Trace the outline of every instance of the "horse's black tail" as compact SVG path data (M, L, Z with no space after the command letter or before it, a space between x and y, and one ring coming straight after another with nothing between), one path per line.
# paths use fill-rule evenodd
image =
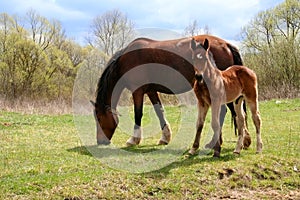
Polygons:
M237 48L234 46L230 44L227 44L227 45L231 51L233 56L234 64L237 65L243 65L243 62L240 54ZM231 112L232 116L232 121L234 126L235 134L236 136L237 134L237 129L236 114L235 112L233 103L232 103L227 104L227 105ZM248 126L247 119L247 112L246 103L244 99L243 109L245 113L245 116L246 126Z
M231 45L232 44L227 44L227 45L231 51L231 52L233 56L235 66L236 65L243 65L243 62L239 52L237 48L236 47Z

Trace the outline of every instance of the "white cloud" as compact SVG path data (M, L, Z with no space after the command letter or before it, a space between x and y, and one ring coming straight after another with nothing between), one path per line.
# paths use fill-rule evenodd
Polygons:
M237 0L189 0L185 1L179 0L153 0L149 1L131 0L76 0L68 1L46 0L30 0L24 1L20 0L0 1L0 7L5 10L9 4L9 14L24 14L30 8L34 9L42 15L48 18L54 18L60 20L63 24L63 26L67 27L66 32L71 31L73 36L80 32L87 31L92 19L106 11L116 8L127 14L129 18L133 21L137 28L143 28L152 27L163 28L182 31L191 21L196 19L202 27L206 25L217 35L226 39L235 39L240 32L242 26L243 26L260 11L275 6L284 0L266 0L262 1L258 0L245 1Z
M72 10L65 7L65 8L60 6L56 0L29 0L25 1L13 0L14 4L14 12L17 13L24 13L30 9L36 10L40 15L61 20L68 20L73 19L73 20L85 18L88 18L88 15L78 10Z

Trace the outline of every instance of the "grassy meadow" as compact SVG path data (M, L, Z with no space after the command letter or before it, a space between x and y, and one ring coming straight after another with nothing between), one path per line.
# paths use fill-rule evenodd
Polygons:
M75 128L73 115L69 114L61 115L27 114L16 112L0 111L0 199L300 199L300 99L274 100L259 103L262 120L262 136L264 147L262 154L255 154L255 140L254 127L251 121L248 122L252 143L248 150L243 150L239 156L232 155L237 139L231 126L230 115L227 114L223 132L224 142L222 148L221 158L213 158L211 154L190 156L185 153L179 156L173 163L155 171L143 173L130 173L122 170L118 170L104 164L90 154L82 143ZM155 145L160 135L158 129L152 139L146 140L140 146L123 149L140 154L148 151L163 148ZM180 113L177 107L166 107L166 112L174 133L179 127L177 126ZM114 143L123 148L124 144L128 137L118 129L113 138ZM144 124L150 123L146 113L143 120ZM209 130L209 119L207 119L204 132ZM186 139L191 147L194 137ZM145 113L150 112L146 106Z

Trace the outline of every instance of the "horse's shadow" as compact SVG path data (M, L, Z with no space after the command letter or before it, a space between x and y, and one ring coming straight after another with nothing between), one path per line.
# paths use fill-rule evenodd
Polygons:
M185 166L190 166L195 165L200 163L210 163L212 164L216 162L224 162L232 160L236 160L237 156L233 154L233 148L222 148L222 150L220 158L216 158L212 156L214 151L210 150L200 151L194 155L189 155L187 150L182 153L182 150L169 149L166 151L160 151L163 152L170 154L170 153L178 156L178 159L176 161L172 162L164 167L160 168L160 169L149 172L143 174L159 175L163 174L167 174L173 169ZM87 156L95 157L99 159L113 155L120 155L120 149L106 148L101 148L100 150L98 145L94 145L90 146L79 146L66 150L70 152L75 152L82 155ZM126 147L120 148L123 150L128 152L137 153L147 153L159 150L157 145L142 145L144 146L132 147ZM98 152L101 151L101 153Z

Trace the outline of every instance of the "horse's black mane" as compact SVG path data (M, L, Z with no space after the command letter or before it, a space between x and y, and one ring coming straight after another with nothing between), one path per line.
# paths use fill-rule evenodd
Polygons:
M118 51L117 51L108 62L105 69L100 78L97 85L96 100L96 105L102 112L105 111L105 107L108 106L104 103L107 98L108 93L109 85L113 78L112 75L114 75L116 69L118 65L117 64L118 60L125 50L126 49L122 49Z

